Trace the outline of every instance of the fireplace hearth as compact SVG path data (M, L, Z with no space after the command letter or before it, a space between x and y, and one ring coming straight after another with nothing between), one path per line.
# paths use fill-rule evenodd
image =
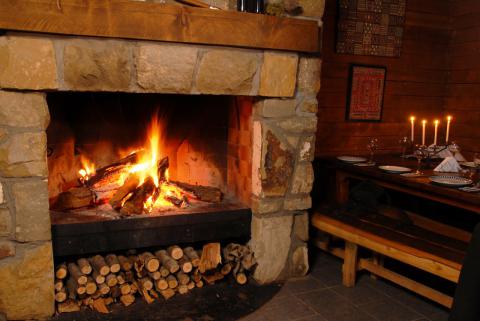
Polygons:
M260 284L307 273L308 267L308 210L311 206L312 167L317 123L317 94L320 84L320 57L308 53L263 49L273 47L242 48L200 44L184 44L142 40L132 40L7 31L0 38L0 61L4 67L0 73L0 220L6 224L0 224L0 311L10 319L30 319L47 317L54 312L54 259L66 255L100 252L129 247L167 246L176 243L206 242L238 237L246 239L258 262L253 276ZM191 141L183 147L165 155L169 157L171 183L177 181L216 188L222 192L222 202L216 204L207 202L204 206L181 208L174 206L164 211L143 211L118 220L119 211L110 208L102 212L101 204L91 205L77 209L49 210L57 196L76 185L80 168L73 158L73 166L53 169L51 160L60 149L62 135L52 136L46 134L55 128L67 138L74 132L75 141L69 147L76 158L94 142L85 127L56 128L59 117L54 101L70 95L94 96L102 94L123 97L127 95L152 97L174 95L189 99L225 99L227 104L208 104L209 108L219 108L219 113L226 115L223 121L224 137L216 139L215 154L200 148L210 169L216 169L216 175L193 175L187 170L200 163L185 165L178 156L183 152L191 156L191 151L209 144L201 141ZM94 159L99 169L121 158L117 153L121 146L101 149L106 159ZM119 141L144 142L146 130L136 128ZM76 98L62 109L81 113L77 102L83 98ZM132 116L140 105L125 104L125 109ZM171 108L176 116L186 115L177 105ZM148 124L135 119L133 126L147 128ZM112 128L125 129L117 124L113 127L95 125L110 132ZM37 289L35 297L25 293L31 288ZM151 120L152 113L140 113ZM303 21L293 28L303 28ZM98 105L97 110L111 107ZM182 136L176 133L172 142Z

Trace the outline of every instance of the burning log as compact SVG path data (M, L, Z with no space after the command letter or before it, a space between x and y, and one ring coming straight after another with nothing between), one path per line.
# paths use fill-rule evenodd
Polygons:
M94 203L94 195L90 189L86 187L72 187L68 191L60 193L55 203L52 207L53 209L61 211L69 209L75 209L89 206Z
M144 208L144 204L147 200L155 191L156 187L152 178L148 177L143 184L134 191L132 196L127 200L122 208L121 207L120 213L126 215L139 214L143 213Z
M109 202L112 207L117 210L121 208L124 202L124 200L130 193L134 192L140 183L138 176L135 174L131 174L125 181L123 185L118 189L110 200Z
M161 159L158 164L158 174L159 182L162 182L167 180L166 176L166 172L169 167L169 160L168 156Z
M192 185L187 183L179 182L171 182L175 185L188 192L192 193L197 199L205 202L218 203L222 202L223 194L220 189L214 187L198 185Z
M120 174L124 170L127 165L133 164L137 162L139 157L137 153L132 153L126 157L106 166L96 170L96 173L86 181L87 188L88 187L94 188L100 186L105 185L112 181L112 177Z

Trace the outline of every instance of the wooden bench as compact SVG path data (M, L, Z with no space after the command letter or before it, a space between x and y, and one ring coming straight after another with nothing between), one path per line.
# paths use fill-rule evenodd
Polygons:
M356 272L360 270L366 270L375 275L391 281L432 300L446 307L451 307L452 297L389 269L383 266L383 256L391 258L438 276L444 279L457 283L462 263L470 237L469 233L411 213L406 213L414 224L399 224L398 220L382 215L368 215L360 217L346 214L334 213L330 210L316 211L312 217L312 225L318 230L339 238L345 240L345 247L334 247L328 240L321 240L317 242L317 246L343 259L343 284L348 287L355 286ZM373 252L371 257L363 258L358 257L358 246L368 249Z

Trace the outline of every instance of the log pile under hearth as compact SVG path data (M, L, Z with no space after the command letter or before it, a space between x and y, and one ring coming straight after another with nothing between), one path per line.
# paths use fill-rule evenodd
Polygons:
M108 306L114 303L119 303L127 306L135 302L140 297L149 304L156 300L169 299L177 294L186 294L193 289L212 284L231 275L238 284L246 284L248 274L256 264L253 253L248 246L231 243L221 249L220 243L207 243L200 252L191 247L182 248L176 245L155 251L138 252L134 250L128 251L122 255L110 254L104 256L100 255L79 258L75 261L61 263L56 266L55 273L55 297L58 313L79 311L83 306L102 313L109 313Z
M135 152L118 161L91 172L84 170L80 170L79 185L72 188L60 194L52 206L53 209L61 211L83 208L97 205L108 204L115 210L126 216L151 212L154 207L163 207L185 208L190 206L192 202L201 202L218 203L222 201L223 193L216 187L196 185L175 181L170 181L168 176L169 160L167 156L156 162L154 174L150 168L148 174L139 174L138 168L145 164L140 163L141 152Z

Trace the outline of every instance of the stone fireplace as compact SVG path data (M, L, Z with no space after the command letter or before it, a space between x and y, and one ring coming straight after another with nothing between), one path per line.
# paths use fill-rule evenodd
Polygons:
M46 97L48 92L107 92L114 93L204 95L230 95L241 101L246 95L251 103L238 114L238 127L229 129L228 148L243 155L229 165L228 185L252 211L250 244L258 261L254 276L259 282L263 283L307 273L308 267L308 255L306 243L308 239L308 210L311 206L310 193L313 181L312 161L314 156L315 136L317 125L317 94L320 84L320 61L318 57L294 52L159 42L7 32L0 39L0 198L0 312L5 313L8 319L28 319L48 316L54 313L53 284L53 258L48 186L47 145L46 131L51 120Z

